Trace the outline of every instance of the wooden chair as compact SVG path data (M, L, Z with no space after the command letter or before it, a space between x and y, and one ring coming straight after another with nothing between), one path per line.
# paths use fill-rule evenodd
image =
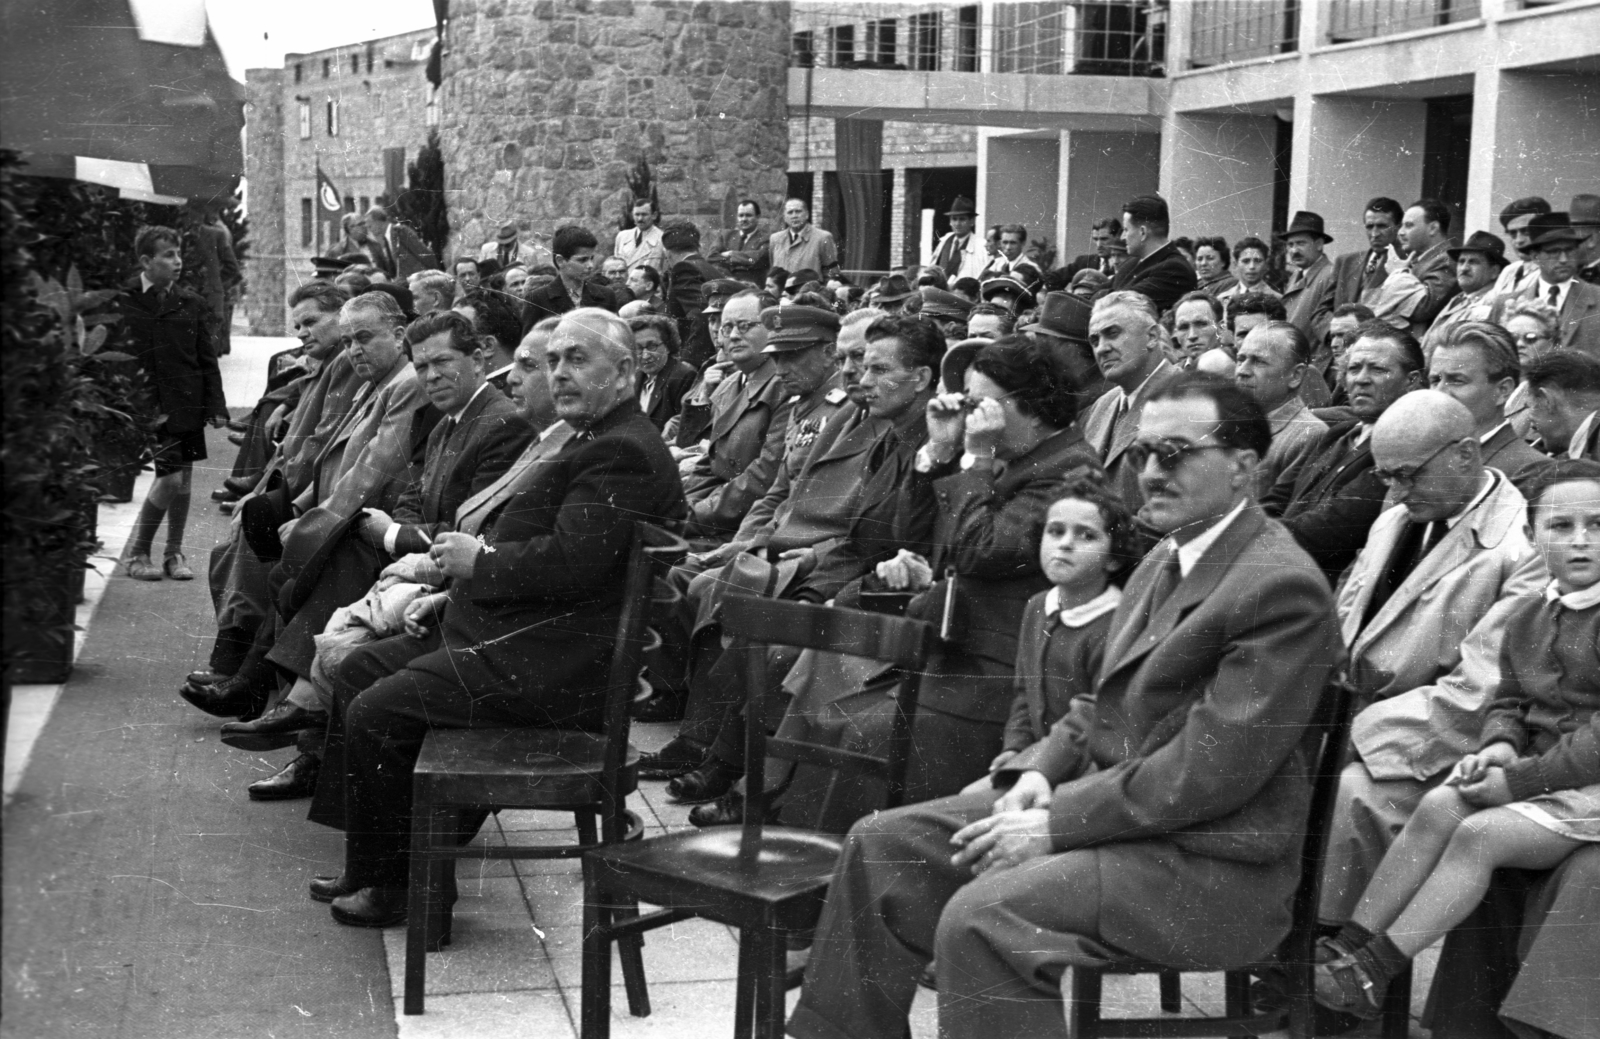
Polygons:
M1301 850L1301 877L1293 900L1291 931L1279 947L1274 961L1224 972L1224 1016L1201 1018L1100 1018L1102 985L1105 974L1160 974L1163 1011L1178 1012L1178 971L1168 965L1136 960L1100 968L1072 968L1067 1030L1076 1039L1124 1039L1131 1037L1174 1039L1207 1036L1252 1036L1285 1029L1296 1039L1312 1036L1312 967L1324 853L1349 736L1354 687L1342 677L1325 687L1303 743L1312 771L1313 786L1306 831ZM1256 977L1267 978L1282 994L1271 1006L1256 1007L1251 986ZM1385 1039L1396 1039L1390 1024L1386 1020Z
M575 857L588 850L637 839L643 834L638 819L625 811L625 799L637 786L637 751L629 744L630 709L646 653L661 641L647 626L652 604L669 604L681 597L665 579L668 570L686 554L687 544L675 535L645 522L637 522L608 680L603 732L526 728L434 730L427 736L414 771L414 800L404 998L405 1014L424 1013L425 954L449 940L445 928L444 890L457 858L529 859ZM488 808L564 810L574 814L578 842L557 846L461 847L455 842L458 813ZM649 1013L642 961L642 938L636 934L621 950L629 1000L636 1016Z
M584 910L581 1030L582 1039L609 1037L611 944L660 926L699 916L740 928L735 1037L781 1039L785 1009L785 936L816 926L842 842L836 835L764 824L767 805L763 766L768 753L790 760L878 775L886 781L886 808L901 803L921 671L934 645L935 631L925 623L860 611L745 597L730 597L723 610L724 633L745 640L743 664L749 693L746 732L746 793L743 825L672 833L627 845L609 845L584 854ZM767 736L759 720L767 717L764 657L770 644L843 652L889 663L900 672L887 758ZM642 916L632 915L639 900L664 908Z

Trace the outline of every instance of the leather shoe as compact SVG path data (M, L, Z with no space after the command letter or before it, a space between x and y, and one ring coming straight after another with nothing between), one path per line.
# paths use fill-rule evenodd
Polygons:
M667 744L659 751L641 754L637 767L637 773L640 779L669 779L683 775L699 767L706 759L707 749L678 736Z
M227 434L227 439L236 446L242 446L245 440L246 434L241 432L231 432Z
M318 875L313 877L309 884L309 895L314 901L329 903L338 898L355 893L359 890L348 882L343 872L337 875Z
M293 745L302 730L322 728L327 724L327 713L319 711L309 711L298 705L285 701L255 721L247 722L233 721L221 726L221 742L236 748L257 751L275 750Z
M197 688L213 686L233 676L211 671L196 671L188 674L185 679L185 686Z
M254 491L258 481L231 476L224 479L222 487L236 498L240 498Z
M235 509L237 503L232 501L219 502L219 512L224 515L232 515Z
M726 825L743 825L745 804L743 795L737 791L731 790L712 802L695 806L689 813L689 823L701 828ZM764 822L769 825L778 823L779 806L769 802Z
M249 712L257 700L257 691L245 675L239 674L205 686L187 683L179 690L181 696L194 706L207 713L217 717L236 718Z
M735 782L743 775L743 769L711 756L700 768L670 780L667 789L667 794L679 804L696 804L715 800L730 790Z
M219 488L211 492L210 498L214 503L235 502L242 496L224 488Z
M331 902L331 914L334 920L347 926L377 928L398 926L407 923L407 888L365 887L352 893L336 897Z
M250 798L257 801L286 800L310 797L315 792L317 778L320 768L320 758L307 754L300 754L279 772L268 778L249 785L247 791Z
M242 420L229 418L226 423L228 429L237 432L243 432L248 430L249 426L247 422Z

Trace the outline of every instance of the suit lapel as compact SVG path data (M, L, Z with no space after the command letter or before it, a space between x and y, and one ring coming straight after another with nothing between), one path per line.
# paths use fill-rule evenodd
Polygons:
M1345 646L1353 646L1357 637L1363 634L1362 622L1378 582L1394 552L1400 534L1406 527L1406 511L1402 508L1387 510L1375 524L1363 549L1358 571L1352 574L1352 580L1359 574L1361 582L1355 593L1355 598L1342 619L1342 635Z
M562 422L541 439L533 442L501 477L465 502L457 509L456 528L465 532L475 533L486 517L502 504L520 492L528 475L536 466L553 458L574 434L571 428Z
M1456 525L1439 542L1413 569L1396 588L1360 633L1362 642L1369 642L1384 631L1430 587L1446 574L1463 564L1476 546L1476 524L1479 518L1475 515Z

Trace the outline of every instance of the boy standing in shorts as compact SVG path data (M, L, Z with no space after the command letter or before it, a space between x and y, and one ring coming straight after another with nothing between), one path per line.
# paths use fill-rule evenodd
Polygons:
M205 424L221 427L228 417L206 304L197 294L176 285L183 266L180 233L165 226L146 226L137 235L135 245L142 271L126 286L118 301L124 324L128 352L136 358L153 387L164 422L157 434L155 449L155 481L135 523L129 545L128 575L137 580L194 579L181 549L190 501L193 462L206 459ZM153 564L150 557L153 539L164 516L168 521L168 534L161 567Z

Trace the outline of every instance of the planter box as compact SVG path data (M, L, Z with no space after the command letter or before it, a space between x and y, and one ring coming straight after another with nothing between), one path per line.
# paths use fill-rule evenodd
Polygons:
M20 618L9 621L5 635L6 647L11 661L7 676L11 684L57 684L65 681L71 672L73 663L75 603L72 587L73 574L65 567L57 571L49 589L42 589L47 603L38 616L25 620ZM83 583L81 568L76 575L79 586Z

